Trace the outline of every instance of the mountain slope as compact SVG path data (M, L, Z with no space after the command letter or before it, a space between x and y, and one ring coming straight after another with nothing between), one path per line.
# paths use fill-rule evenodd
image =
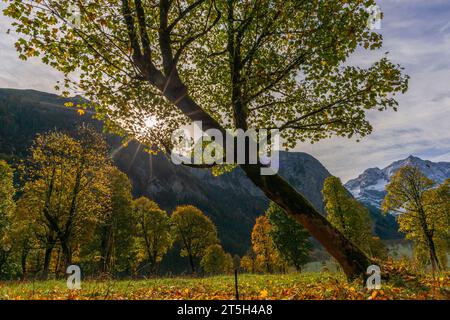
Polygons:
M268 201L259 189L248 180L240 169L219 177L214 177L209 171L173 165L164 155L153 156L143 151L141 146L136 142L132 142L125 148L121 148L121 138L108 134L107 139L112 151L116 149L114 160L117 166L128 175L132 183L134 196L144 195L153 199L169 212L180 204L193 204L203 210L217 225L220 238L226 250L235 253L243 254L250 245L250 233L257 216L263 214L268 205ZM0 89L0 152L5 158L25 156L36 134L55 129L68 132L75 130L78 125L84 122L91 123L101 131L101 123L92 119L90 114L80 116L74 110L64 107L65 100L58 96L31 90ZM310 201L319 211L323 212L323 204L321 192L324 180L331 174L316 159L306 153L290 153L282 152L280 156L280 173Z

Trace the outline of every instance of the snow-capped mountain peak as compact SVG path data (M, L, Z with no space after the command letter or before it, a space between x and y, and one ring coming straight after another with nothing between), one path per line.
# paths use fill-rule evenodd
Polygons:
M344 185L353 195L357 199L362 202L379 208L386 194L385 188L393 174L395 174L400 168L408 165L417 167L425 175L437 183L441 183L446 179L450 177L450 162L438 162L438 163L427 160L423 160L412 155L407 158L402 160L396 161L383 169L375 168L371 168L366 170L355 179L349 181Z

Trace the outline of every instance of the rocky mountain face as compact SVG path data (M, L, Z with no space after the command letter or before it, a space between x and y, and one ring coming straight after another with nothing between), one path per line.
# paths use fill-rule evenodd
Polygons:
M254 186L240 169L215 178L208 170L196 169L175 165L163 155L152 156L143 151L143 147L136 142L132 142L125 148L121 148L121 138L108 134L107 139L111 148L111 152L115 151L114 161L119 168L128 175L132 183L135 198L144 195L157 202L162 207L170 212L179 204L192 204L204 211L217 225L219 236L226 250L234 253L243 254L249 247L251 230L257 216L263 214L268 205L268 201L259 189ZM13 157L25 157L36 134L55 129L71 133L80 124L84 122L90 123L101 130L101 123L91 119L92 114L78 115L74 110L64 107L65 100L55 95L29 90L0 89L0 156L13 162ZM323 204L321 192L324 180L331 175L320 162L308 154L281 152L280 157L280 174L302 193L319 211L323 212Z
M352 194L356 198L368 208L375 222L375 232L385 239L397 239L403 237L398 231L397 223L394 216L388 215L382 220L381 205L386 193L385 188L393 174L395 174L400 168L408 165L417 167L425 175L437 183L441 183L446 179L450 177L450 162L440 162L436 163L427 160L423 160L417 157L409 156L408 158L394 162L388 166L382 169L376 168L372 168L368 169L355 179L349 181L344 185Z
M413 166L418 168L427 177L439 184L450 177L450 162L440 162L436 163L413 156L409 156L408 158L394 162L383 169L375 168L368 169L355 179L349 181L344 185L353 195L355 198L364 203L380 208L383 200L386 194L385 187L389 183L391 176L397 172L401 167L408 166Z

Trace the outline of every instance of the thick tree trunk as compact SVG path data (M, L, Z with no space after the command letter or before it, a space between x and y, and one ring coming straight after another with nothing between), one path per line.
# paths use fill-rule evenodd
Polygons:
M354 245L340 232L335 228L300 194L279 175L267 176L260 175L260 167L256 165L242 165L241 167L252 182L263 191L268 198L280 206L291 216L308 230L313 237L317 239L332 256L338 261L346 275L348 279L362 278L365 276L367 268L370 264L368 257L358 248Z

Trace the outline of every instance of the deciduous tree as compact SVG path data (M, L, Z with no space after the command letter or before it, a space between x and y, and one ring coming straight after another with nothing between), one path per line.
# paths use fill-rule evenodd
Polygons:
M448 201L450 198L449 193L449 185L447 180L443 185L437 189L433 189L435 186L435 182L428 178L421 172L419 168L411 166L406 166L401 168L391 177L391 182L386 186L387 194L383 203L383 208L385 212L394 212L398 213L398 219L400 227L400 231L406 233L406 237L414 242L416 252L421 256L425 255L427 260L432 266L433 272L437 269L442 267L442 263L439 259L439 251L445 251L449 235L450 226L449 209Z
M240 267L246 272L250 273L254 273L257 271L255 257L256 259L255 254L251 248L248 253L241 258L240 263Z
M15 190L13 183L13 170L4 160L0 160L0 275L1 275L3 266L5 265L11 252L12 244L10 236L12 215L15 209L15 204L14 200Z
M206 249L204 254L201 260L201 266L206 273L211 274L221 274L225 272L225 271L229 271L229 266L227 266L227 262L229 265L229 260L225 252L220 244L213 244Z
M158 205L154 202L145 197L142 197L133 201L133 213L137 229L137 235L142 247L145 249L147 260L151 274L157 271L158 264L170 248L173 242L170 230L170 220L166 212L160 209Z
M87 239L88 234L92 234L95 225L98 221L107 193L103 170L108 161L106 144L102 136L89 127L80 127L77 140L61 132L51 132L47 134L37 136L33 144L28 162L26 176L28 180L25 186L25 193L35 205L33 210L38 210L48 229L49 256L51 256L52 244L57 239L63 253L65 266L71 264L74 246L77 241Z
M327 218L333 226L339 230L355 244L372 257L382 258L386 257L384 246L380 239L372 235L372 223L368 209L351 196L342 184L339 178L335 177L329 177L324 181L323 195L327 214Z
M22 272L22 278L26 279L28 275L29 264L29 259L31 255L40 255L44 250L44 259L42 268L41 279L46 280L48 276L51 260L51 254L57 243L56 235L48 226L41 212L37 199L33 197L33 193L26 190L17 201L16 209L12 221L12 237L14 244L13 249L17 257L20 261Z
M101 260L99 269L103 272L119 272L130 271L133 263L131 260L134 259L133 252L135 229L136 227L132 207L132 191L131 183L126 175L114 166L110 166L104 170L107 177L108 183L109 203L105 204L104 213L99 222Z
M175 240L180 242L182 246L181 252L181 256L188 257L192 272L196 272L196 267L195 258L201 258L204 254L206 249L211 245L218 243L216 228L211 220L201 211L196 207L188 205L189 206L180 206L176 208L171 217L171 222L175 239Z
M258 271L270 273L276 272L280 264L280 259L279 254L275 247L272 239L270 235L272 227L269 221L266 216L262 216L257 218L252 233L251 237L252 243L252 248L255 254L256 268Z
M110 127L137 137L151 146L171 152L170 134L188 121L202 121L204 130L215 129L228 136L226 129L279 129L287 148L292 148L300 141L316 141L335 135L345 137L364 137L373 129L365 116L368 110L397 109L395 94L406 91L408 78L385 56L368 67L352 66L345 62L358 49L376 50L382 47L382 36L368 28L369 8L376 3L372 0L284 1L276 0L241 1L233 0L191 0L175 1L165 0L77 1L81 12L75 25L65 2L36 0L26 3L10 0L4 14L15 19L14 27L23 36L16 44L20 59L41 55L43 61L66 74L66 85L84 93ZM278 175L260 176L260 170L264 164L240 165L247 175L267 196L307 229L336 259L350 278L365 274L369 259L334 227L297 191ZM144 135L145 122L150 117L157 124ZM69 77L76 72L77 78Z

